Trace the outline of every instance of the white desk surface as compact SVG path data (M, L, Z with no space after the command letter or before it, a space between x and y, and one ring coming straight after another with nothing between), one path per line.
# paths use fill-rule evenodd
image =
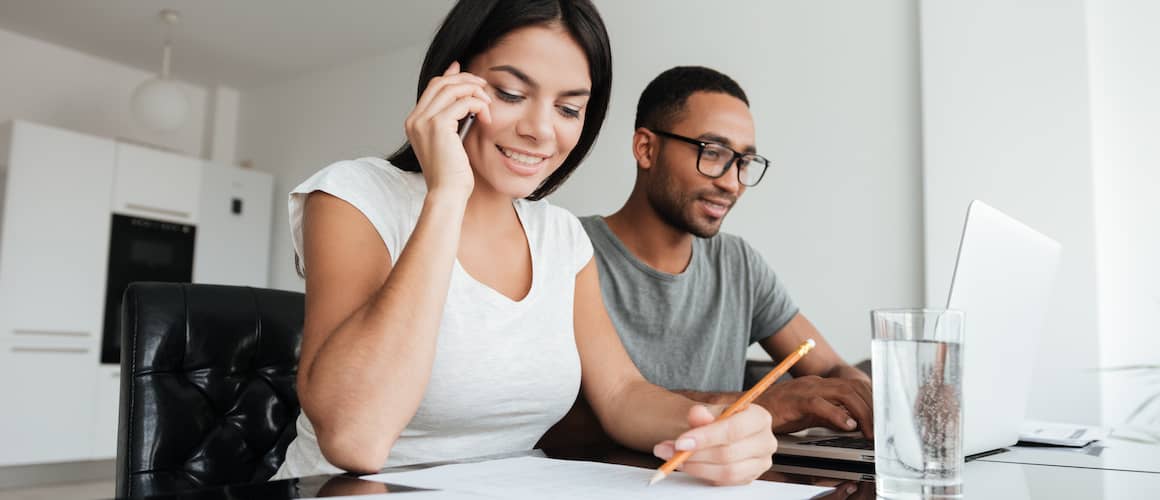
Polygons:
M1160 474L1160 444L1143 443L1110 437L1111 438L1093 443L1084 448L1041 447L1021 446L1010 447L1009 451L981 458L978 461L1071 467L1155 473Z
M1015 464L978 460L967 463L964 469L964 497L968 499L1009 500L1135 500L1160 498L1160 474L1054 466Z

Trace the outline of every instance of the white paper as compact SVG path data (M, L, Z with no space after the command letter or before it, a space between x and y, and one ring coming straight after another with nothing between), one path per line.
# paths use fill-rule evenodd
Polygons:
M406 500L414 498L416 500L493 500L493 497L461 492L451 491L435 491L420 490L414 491L376 494L324 497L328 500ZM409 496L399 496L404 494Z
M522 499L618 498L623 499L704 500L708 498L746 500L808 499L831 490L832 488L798 484L758 481L742 486L718 487L705 484L681 472L675 472L663 481L652 486L646 485L656 470L593 462L561 460L535 457L519 457L473 463L455 464L414 471L376 474L361 477L365 480L517 500Z
M489 497L467 493L451 491L430 491L420 490L415 491L375 494L340 496L328 496L326 500L373 500L377 499L384 500L404 500L413 498L416 500L491 500L495 497ZM421 497L411 496L401 497L402 494L413 495L422 495Z

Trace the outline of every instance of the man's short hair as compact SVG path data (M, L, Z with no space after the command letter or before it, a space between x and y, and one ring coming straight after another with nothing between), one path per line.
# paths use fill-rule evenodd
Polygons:
M723 93L737 98L748 106L749 102L742 88L730 77L710 68L699 66L678 66L665 71L659 75L647 85L638 102L634 129L643 127L651 129L666 130L684 111L687 98L695 92L712 92Z

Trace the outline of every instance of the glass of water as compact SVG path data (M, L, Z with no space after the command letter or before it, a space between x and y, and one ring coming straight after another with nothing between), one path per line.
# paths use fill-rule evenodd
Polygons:
M928 309L885 309L871 311L876 482L878 496L894 499L921 498L958 498L962 496L962 472L964 461L962 445L962 373L964 318L960 311Z

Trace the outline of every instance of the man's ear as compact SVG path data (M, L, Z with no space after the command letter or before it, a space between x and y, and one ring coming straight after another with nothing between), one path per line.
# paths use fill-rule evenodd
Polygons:
M632 149L634 157L639 168L646 170L652 168L658 153L659 143L659 138L656 134L644 127L639 127L634 133L632 144Z

